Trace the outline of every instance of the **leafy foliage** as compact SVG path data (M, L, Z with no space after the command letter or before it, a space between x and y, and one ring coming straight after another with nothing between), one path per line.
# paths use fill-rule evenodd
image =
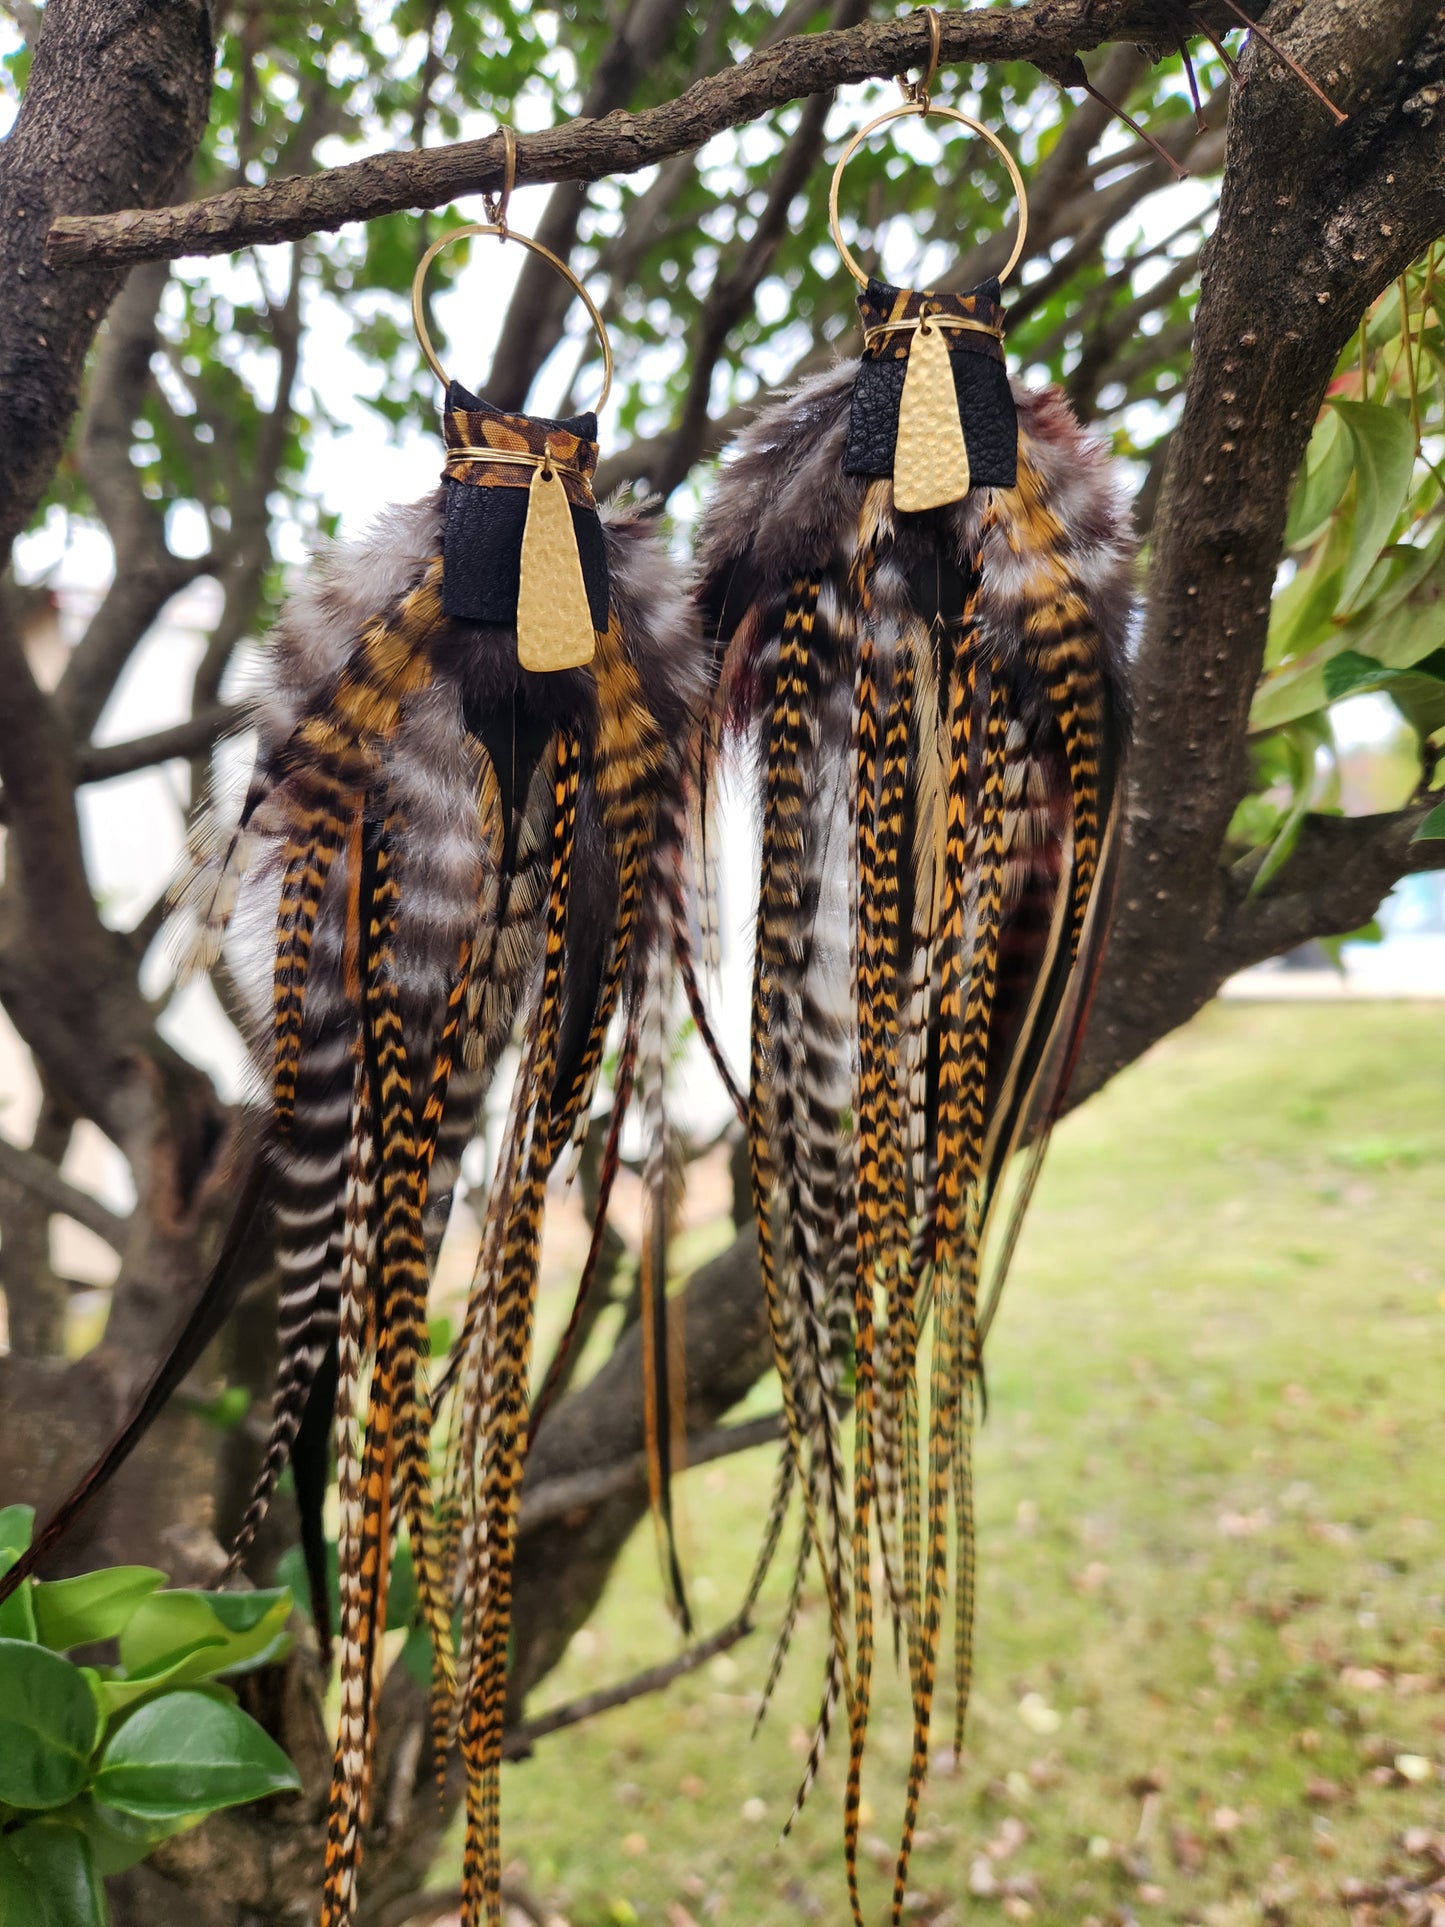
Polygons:
M1306 813L1340 808L1333 705L1366 692L1388 696L1415 746L1421 789L1433 787L1445 723L1445 333L1438 247L1434 248L1379 300L1336 368L1295 489L1285 535L1286 579L1274 595L1265 670L1250 713L1255 781L1231 828L1236 848L1265 851L1254 872L1254 888L1264 888L1287 861Z
M165 1574L148 1567L115 1567L56 1582L25 1580L8 1603L0 1646L0 1919L35 1921L39 1927L103 1927L107 1917L101 1876L134 1865L168 1837L198 1824L216 1810L299 1788L299 1778L281 1750L238 1704L227 1680L285 1654L291 1598L287 1590L234 1594L165 1589ZM0 1510L0 1571L8 1570L28 1544L34 1516L26 1506ZM119 1664L76 1664L68 1652L118 1640Z

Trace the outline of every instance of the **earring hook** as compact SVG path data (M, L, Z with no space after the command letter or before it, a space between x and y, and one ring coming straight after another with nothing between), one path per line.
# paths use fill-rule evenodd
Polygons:
M515 181L516 161L516 144L514 130L508 123L500 128L504 149L504 172L503 183L499 196L483 195L488 223L497 229L500 238L506 240L508 233L507 210Z
M941 21L936 8L929 6L922 9L927 19L930 35L930 48L927 66L921 81L910 81L903 75L895 76L907 102L918 106L925 114L931 106L931 91L941 53Z

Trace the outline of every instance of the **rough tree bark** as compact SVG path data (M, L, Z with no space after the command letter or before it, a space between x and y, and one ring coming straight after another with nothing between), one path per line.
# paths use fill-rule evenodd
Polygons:
M1187 406L1161 479L1138 669L1139 718L1120 909L1110 968L1078 1090L1082 1095L1199 1007L1230 971L1310 936L1362 922L1398 875L1441 855L1408 841L1420 813L1311 822L1274 890L1255 899L1217 861L1224 828L1242 791L1244 719L1257 676L1289 488L1334 358L1368 304L1445 225L1445 24L1427 0L1278 0L1269 26L1352 116L1341 129L1272 57L1253 47L1230 106L1223 202L1206 265ZM33 683L15 634L12 598L0 594L0 770L9 847L0 910L0 996L43 1071L48 1107L30 1152L7 1151L0 1167L0 1215L18 1187L50 1209L87 1208L47 1179L74 1116L92 1117L127 1153L140 1197L128 1225L97 1222L123 1252L122 1278L105 1344L77 1367L0 1359L0 1459L43 1505L110 1428L137 1368L193 1289L224 1208L236 1126L206 1081L162 1046L136 983L135 945L95 914L76 827L74 784L209 744L219 722L209 684L196 723L114 752L87 742L117 652L97 628L86 660L96 671L51 702ZM24 112L0 154L0 526L7 544L47 486L75 405L86 351L125 264L275 240L499 185L499 139L396 155L147 213L181 181L204 120L210 45L201 0L49 0ZM644 1504L635 1334L592 1381L560 1402L530 1462L519 1580L514 1714L587 1614ZM850 80L917 66L928 40L920 19L848 28L788 38L644 113L627 112L640 57L670 16L665 0L635 0L610 72L594 79L587 119L518 140L518 181L586 182L690 152L716 131ZM328 1752L306 1657L254 1683L258 1710L302 1764L308 1793L260 1812L221 1816L127 1879L116 1919L206 1927L305 1919L311 1907ZM178 1576L200 1576L217 1556L204 1497L215 1488L216 1439L192 1421L175 1418L148 1458L132 1463L74 1561L145 1557L163 1520L178 1524L159 1556ZM944 60L1030 59L1068 84L1077 52L1113 39L1172 46L1179 10L1165 0L1036 0L1029 6L944 14ZM365 1919L390 1922L425 1874L441 1828L429 1793L421 1699L399 1667L386 1683L377 1835L369 1852ZM767 1348L754 1251L748 1232L687 1285L689 1425L705 1433L765 1368ZM1076 188L1106 117L1087 102L1039 173L1045 241L1102 247L1101 196ZM101 407L90 418L87 447L95 499L129 552L165 566L131 482L111 459L125 429ZM117 312L113 373L120 387L145 355L158 281L135 275ZM720 270L709 354L720 354L767 261L764 238ZM682 472L723 428L698 408L630 472ZM555 339L561 317L523 302L509 328L516 393ZM552 203L557 238L575 235L580 198L569 186ZM1142 58L1123 46L1110 53L1111 91L1122 94ZM1163 171L1145 151L1136 157L1135 200ZM577 1495L599 1466L619 1469L602 1496ZM817 112L803 116L795 159L817 140ZM1180 139L1203 166L1219 134ZM18 1254L40 1250L33 1211ZM161 595L156 574L125 593ZM231 619L245 629L243 582ZM5 1264L18 1262L7 1215Z

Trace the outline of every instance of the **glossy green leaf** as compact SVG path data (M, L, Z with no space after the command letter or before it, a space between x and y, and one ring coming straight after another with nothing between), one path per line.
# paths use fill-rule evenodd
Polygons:
M207 1653L217 1654L220 1650L214 1641L187 1651L172 1662L132 1675L118 1669L100 1669L98 1694L108 1724L142 1702L178 1688L198 1686L204 1683L204 1672L201 1678L196 1677L198 1667L202 1667Z
M1436 650L1410 668L1398 669L1349 649L1324 665L1324 687L1331 700L1368 690L1386 693L1405 719L1423 738L1445 727L1445 650Z
M1415 832L1412 841L1445 839L1445 801L1432 808Z
M163 1671L173 1683L189 1683L224 1673L251 1669L279 1656L291 1607L290 1591L284 1588L245 1593L205 1592L183 1588L156 1592L143 1600L120 1637L120 1658L128 1675L154 1677Z
M0 1641L0 1803L26 1809L57 1808L75 1797L85 1782L91 1754L99 1740L100 1710L90 1683L78 1668L41 1646L7 1638Z
M51 1582L38 1582L34 1589L34 1610L38 1635L45 1644L60 1651L82 1644L116 1637L124 1630L144 1599L164 1584L166 1575L157 1569L141 1566L121 1566Z
M169 1821L300 1788L300 1778L284 1754L254 1720L240 1710L196 1691L167 1694L140 1707L118 1728L107 1744L93 1782L95 1798L123 1813L145 1820Z
M29 1548L33 1532L34 1508L27 1505L15 1504L0 1509L0 1552L10 1552L17 1555Z
M1326 408L1316 423L1291 503L1284 544L1290 549L1303 547L1314 541L1338 506L1347 487L1354 463L1353 443L1336 409Z
M80 1829L89 1842L96 1868L104 1876L122 1872L148 1857L161 1841L201 1823L206 1815L199 1813L163 1819L141 1818L108 1806L88 1791L52 1817Z
M74 1826L50 1819L29 1824L0 1838L0 1921L9 1927L105 1927L108 1917L102 1883L86 1835Z
M34 1641L37 1637L33 1605L34 1582L26 1579L0 1604L0 1638ZM0 1577L7 1573L21 1555L17 1550L0 1551Z
M1250 728L1255 732L1274 728L1323 709L1328 701L1325 686L1325 666L1330 659L1352 650L1372 657L1391 668L1409 668L1445 645L1445 529L1421 548L1397 547L1388 558L1387 579L1371 600L1343 625L1327 624L1324 636L1306 655L1280 666L1262 680L1251 707Z
M1413 474L1416 444L1413 426L1407 414L1389 406L1339 400L1333 405L1342 418L1353 445L1356 480L1355 511L1351 547L1341 583L1339 607L1348 610L1392 535L1405 504Z

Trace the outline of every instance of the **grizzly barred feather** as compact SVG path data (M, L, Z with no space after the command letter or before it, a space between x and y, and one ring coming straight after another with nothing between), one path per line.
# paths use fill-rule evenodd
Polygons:
M739 743L757 759L763 826L748 1127L764 1275L788 1429L763 1562L778 1544L790 1490L801 1489L807 1523L801 1558L818 1552L834 1626L819 1744L836 1694L847 1697L851 1733L844 1834L853 1913L861 1921L857 1843L873 1646L871 1561L877 1545L914 1696L914 1746L892 1910L898 1921L927 1753L952 1511L958 1602L957 1705L961 1720L970 1666L972 1575L971 1415L980 1389L979 1280L991 1256L995 1298L1077 1044L1105 920L1108 852L1128 723L1123 661L1132 550L1125 513L1100 448L1082 435L1059 394L1018 391L1019 481L922 514L896 511L891 483L842 473L854 367L843 364L769 407L735 443L702 526L700 598L720 672L712 744ZM843 1531L835 1397L837 1326L853 1351L856 1431L850 1530ZM916 1359L930 1311L933 1364L923 1454ZM1005 1170L1016 1150L1029 1153L1010 1219L996 1226ZM839 1614L851 1578L852 1639L842 1651Z
M441 598L443 492L388 514L362 543L329 551L285 608L267 657L255 768L236 830L201 854L189 891L200 964L224 951L251 1019L257 1071L271 1087L255 1175L222 1266L132 1422L77 1492L82 1499L115 1469L225 1314L239 1235L268 1208L280 1273L280 1358L270 1435L230 1562L241 1560L299 1438L315 1435L317 1398L334 1399L341 1494L341 1712L327 1836L323 1927L350 1921L367 1819L388 1572L398 1524L405 1524L436 1661L436 1736L459 1730L470 1779L465 1920L501 1919L497 1787L517 1506L528 1433L531 1340L545 1183L564 1145L586 1127L611 1016L622 1005L635 1035L639 1001L670 935L676 891L658 867L680 862L672 827L688 819L682 762L706 697L707 664L693 602L646 514L630 506L602 510L612 609L588 667L545 675L519 670L515 632L445 618ZM432 1401L424 1381L427 1286L459 1162L503 1052L518 1027L527 1039L465 1329L448 1378L453 1397L442 1505L432 1498ZM319 1492L308 1473L302 1527L309 1569L324 1571ZM463 1668L451 1658L452 1600L463 1597Z

